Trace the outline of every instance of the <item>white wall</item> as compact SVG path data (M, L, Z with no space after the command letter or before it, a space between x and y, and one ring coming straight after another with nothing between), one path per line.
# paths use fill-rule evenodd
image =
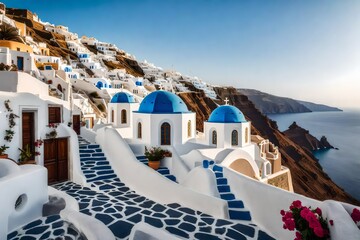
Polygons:
M26 165L18 166L13 161L2 159L0 162L0 204L1 208L0 221L0 239L6 239L8 233L13 231L26 224L42 216L42 207L48 200L47 176L47 172L45 168L37 165ZM19 196L24 196L22 202L16 210L15 208L15 203ZM6 169L9 171L4 171Z
M139 162L135 157L126 141L120 136L116 130L109 127L98 129L96 140L101 146L107 158L118 176L121 176L121 180L131 188L140 194L160 203L164 204L176 202L184 206L195 209L219 218L224 218L228 217L227 205L226 201L213 197L204 195L191 190L169 180L150 168Z
M145 144L151 146L161 146L161 125L166 122L170 123L171 129L171 145L173 146L183 144L187 141L195 136L196 131L195 127L196 119L196 113L170 114L147 114L135 112L134 111L133 116L134 136L137 137L137 126L138 122L142 122L142 128L143 132L141 141ZM188 137L188 123L189 119L191 121L192 133L190 137Z
M282 217L280 214L281 209L287 210L293 201L300 200L304 206L310 206L314 209L317 207L321 208L325 217L328 216L334 220L334 224L338 223L352 225L348 218L336 217L344 214L345 209L341 205L331 205L334 207L328 208L322 202L297 194L283 190L267 184L262 183L242 175L241 175L230 169L224 167L224 175L227 179L233 193L237 199L243 200L246 208L250 210L253 221L260 227L277 239L293 239L295 236L294 232L283 229L282 225ZM352 227L346 234L341 235L332 236L332 240L342 240L344 236L351 236L347 239L360 239L360 232ZM357 238L352 238L354 235Z

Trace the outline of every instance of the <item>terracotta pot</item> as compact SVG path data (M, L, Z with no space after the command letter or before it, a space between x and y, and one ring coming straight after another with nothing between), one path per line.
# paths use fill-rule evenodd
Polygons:
M18 165L31 164L36 164L36 161L34 160L26 160L28 161L18 162Z
M160 166L160 161L148 161L148 166L155 170L159 170L158 169Z
M0 158L4 159L8 159L8 154L2 154L1 156L0 154Z

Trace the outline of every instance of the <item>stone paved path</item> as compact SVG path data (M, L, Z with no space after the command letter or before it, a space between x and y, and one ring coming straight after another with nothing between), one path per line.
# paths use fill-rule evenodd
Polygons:
M206 214L176 204L162 205L137 194L126 186L115 174L98 145L90 144L83 144L80 148L81 168L87 180L93 189L83 187L71 182L67 182L53 186L63 191L76 198L80 206L81 212L95 217L107 225L113 232L116 237L120 239L127 239L134 224L143 221L155 227L164 229L169 232L178 236L188 239L273 239L255 225L248 221L241 221L220 219L216 219Z

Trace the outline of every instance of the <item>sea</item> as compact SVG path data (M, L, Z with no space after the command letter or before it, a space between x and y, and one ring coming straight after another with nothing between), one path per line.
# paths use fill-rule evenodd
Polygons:
M323 136L326 136L330 144L339 150L333 149L317 151L314 152L315 157L319 159L319 162L325 171L337 185L341 187L347 192L360 201L360 110L346 109L342 112L316 112L306 113L284 114L269 114L268 117L277 122L280 131L285 131L294 121L300 126L310 131L311 134L319 139Z

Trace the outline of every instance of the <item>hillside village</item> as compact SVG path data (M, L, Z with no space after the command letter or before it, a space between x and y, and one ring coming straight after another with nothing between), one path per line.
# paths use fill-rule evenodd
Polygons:
M9 197L0 200L3 212L0 221L0 239L19 239L24 236L33 239L49 239L59 237L67 239L293 239L296 234L283 228L280 211L289 207L293 201L300 200L304 205L321 208L328 220L333 219L336 224L328 229L332 239L343 239L344 234L350 239L359 239L360 231L349 215L359 206L334 200L320 201L295 193L290 169L283 164L281 151L274 143L253 131L254 127L238 107L231 105L234 96L222 96L217 88L196 77L186 76L172 70L167 71L146 61L137 61L135 57L111 43L103 42L93 37L81 36L70 31L68 27L45 22L28 10L7 8L0 2L0 100L3 104L0 116L2 123L0 130L4 136L0 141L0 195ZM186 103L184 93L199 92L214 105L210 115L203 120ZM160 166L152 167L151 155L159 145L161 149L162 159Z

